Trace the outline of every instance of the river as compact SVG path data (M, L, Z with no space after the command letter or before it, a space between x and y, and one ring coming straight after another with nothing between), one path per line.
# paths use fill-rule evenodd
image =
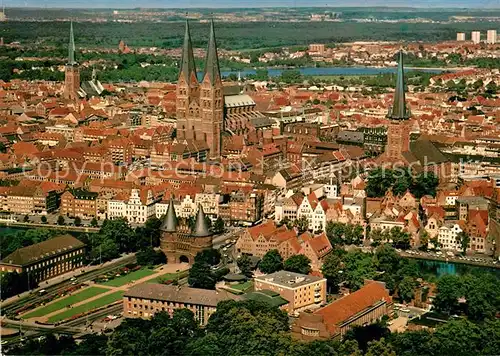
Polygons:
M500 279L500 269L488 267L458 263L449 262L441 261L435 261L423 259L415 259L422 271L426 274L432 274L438 277L446 274L457 275L463 275L469 273L490 273L494 274Z
M395 73L398 67L318 67L320 68L312 67L306 67L304 68L297 68L303 75L312 76L321 76L334 75L338 76L361 75L374 75L386 73ZM247 70L235 71L221 71L221 76L225 77L231 74L240 75L243 77L257 73L255 69L245 69ZM440 73L446 70L445 69L431 68L406 68L405 71L411 71L416 70L431 73ZM270 77L280 76L283 71L288 69L276 68L267 68Z

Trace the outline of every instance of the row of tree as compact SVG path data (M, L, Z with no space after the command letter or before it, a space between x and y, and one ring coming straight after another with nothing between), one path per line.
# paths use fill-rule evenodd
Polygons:
M423 172L416 176L413 175L411 171L406 168L395 170L387 169L378 167L370 171L367 179L366 192L369 197L383 197L390 188L395 195L402 195L407 191L409 191L418 199L425 195L435 196L437 187L439 183L439 179L431 172Z
M186 309L175 310L171 317L165 312L156 313L151 320L135 319L126 319L109 336L101 335L88 335L78 344L69 336L61 336L57 338L49 333L44 339L33 339L3 352L8 355L48 354L55 355L194 355L217 356L222 354L231 356L248 355L290 355L377 356L393 356L490 355L497 354L500 347L500 319L489 319L479 323L471 322L463 319L451 321L439 327L434 331L425 330L391 334L382 324L356 328L347 334L344 340L324 340L309 342L300 341L291 337L288 317L285 312L261 302L249 301L223 301L218 304L217 310L210 318L205 328L201 328L193 313Z

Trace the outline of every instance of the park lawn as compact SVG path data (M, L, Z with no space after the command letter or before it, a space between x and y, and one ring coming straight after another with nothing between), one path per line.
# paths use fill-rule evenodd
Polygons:
M243 292L247 290L254 285L252 281L247 281L245 282L233 285L230 286L230 288L237 290L243 291Z
M148 283L158 283L162 280L170 280L179 279L188 276L188 271L182 271L180 272L170 273L166 273L148 281Z
M119 287L124 285L132 281L138 280L142 278L146 277L155 273L155 272L156 271L144 268L139 270L131 272L123 276L117 277L113 279L106 282L100 283L101 284L107 286L115 287Z
M48 322L53 323L67 319L75 315L83 313L97 308L102 307L122 299L124 291L116 291L87 303L78 306L64 311L49 318Z
M24 318L29 318L40 317L49 314L66 307L88 299L105 292L109 289L98 287L89 287L77 293L63 298L45 306L44 307L31 312L24 316Z

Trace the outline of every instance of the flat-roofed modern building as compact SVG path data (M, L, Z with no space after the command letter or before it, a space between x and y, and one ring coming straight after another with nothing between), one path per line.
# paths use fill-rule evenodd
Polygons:
M163 311L168 312L171 316L175 310L185 308L191 310L194 314L197 321L203 326L207 323L209 318L216 310L217 304L221 301L230 299L239 300L239 297L228 292L176 286L153 283L145 283L133 287L126 292L123 297L123 316L130 318L151 318L155 313Z
M18 249L0 261L0 271L5 272L11 272L15 271L19 273L26 272L30 277L39 282L73 270L83 265L83 259L85 251L85 244L74 237L70 235L62 235L36 244Z
M285 271L280 271L255 278L255 291L270 290L280 294L283 298L289 302L287 310L290 313L303 310L317 308L326 302L326 279L314 276Z

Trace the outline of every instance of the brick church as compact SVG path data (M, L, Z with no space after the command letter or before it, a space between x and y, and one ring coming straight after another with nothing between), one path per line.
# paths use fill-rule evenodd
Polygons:
M223 86L220 73L213 20L211 26L204 70L201 83L198 81L188 23L186 21L186 26L180 72L176 90L177 138L181 140L191 140L208 145L210 159L218 159L221 154L221 135L223 130L224 108L224 99Z
M186 224L179 223L175 211L173 200L170 200L168 207L167 212L160 228L161 233L160 242L160 247L167 257L168 263L186 263L193 264L195 255L202 250L212 248L212 234L208 226L205 214L201 205L198 205L198 209L194 226L191 230Z

